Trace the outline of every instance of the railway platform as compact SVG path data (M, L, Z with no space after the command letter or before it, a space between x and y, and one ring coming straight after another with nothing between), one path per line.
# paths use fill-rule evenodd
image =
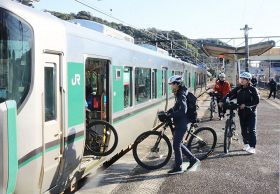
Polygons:
M199 115L202 119L200 126L209 126L215 129L218 136L218 140L216 148L213 154L203 161L199 170L195 172L187 172L177 175L168 175L167 173L174 161L173 157L168 164L159 170L152 171L148 171L138 166L134 159L131 151L126 154L111 166L105 170L97 174L86 177L80 184L80 189L75 193L80 194L98 193L103 194L107 193L114 194L122 193L127 194L140 193L144 194L167 193L238 193L279 193L279 155L280 133L280 123L279 119L280 109L280 99L271 99L267 100L266 91L261 90L261 100L257 110L257 141L256 154L251 155L242 150L243 144L240 129L238 116L236 117L237 129L237 135L232 143L230 151L227 155L223 153L223 140L225 120L218 120L217 115L211 122L209 119L209 113L208 109L210 101L210 97L205 93L199 100L199 104L200 108Z

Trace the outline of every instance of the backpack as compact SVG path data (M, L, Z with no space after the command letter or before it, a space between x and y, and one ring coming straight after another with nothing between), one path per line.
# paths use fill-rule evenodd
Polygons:
M189 92L188 91L187 98L187 111L186 115L190 122L194 123L197 122L197 106L196 101L197 103L197 98L193 93Z

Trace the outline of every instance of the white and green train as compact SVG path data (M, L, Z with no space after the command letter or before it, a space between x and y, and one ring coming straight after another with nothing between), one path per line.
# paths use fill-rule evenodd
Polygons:
M133 142L136 136L153 126L156 111L164 108L164 101L167 95L165 91L166 87L165 78L173 74L180 74L184 76L186 85L193 91L205 84L206 71L193 65L139 46L127 41L117 39L93 30L68 22L63 21L47 13L43 13L9 0L0 1L0 165L0 193L19 193L27 194L50 193L60 193L73 182L84 176L91 170L100 165L107 159ZM118 130L119 143L115 152L109 156L87 159L84 153L85 145L85 99L87 99L96 119L107 120Z

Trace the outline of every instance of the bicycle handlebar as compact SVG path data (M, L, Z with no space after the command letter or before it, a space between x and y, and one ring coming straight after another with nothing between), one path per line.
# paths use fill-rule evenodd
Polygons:
M217 97L217 98L222 96L220 93L216 92L208 92L208 93L211 97L215 96L213 97Z
M227 109L235 110L239 108L240 106L240 104L235 103L231 101L229 102L224 104L224 107ZM245 106L245 108L250 108L250 109L254 107L256 107L256 105L252 105L254 106Z

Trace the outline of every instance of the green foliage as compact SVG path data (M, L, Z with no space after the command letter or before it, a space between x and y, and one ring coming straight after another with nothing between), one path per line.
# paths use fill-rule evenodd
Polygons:
M180 58L185 61L190 62L196 64L200 63L204 63L209 64L211 60L205 54L202 49L202 44L206 42L210 43L214 43L222 45L226 43L215 40L192 40L177 32L173 30L171 31L165 31L159 30L155 28L141 29L137 29L127 26L113 22L109 22L98 17L92 16L90 12L81 11L76 14L72 13L68 14L51 11L47 11L55 16L64 20L79 19L84 19L94 21L111 27L115 29L123 32L135 38L135 44L143 44L143 43L156 45L161 48L168 51L170 55Z

